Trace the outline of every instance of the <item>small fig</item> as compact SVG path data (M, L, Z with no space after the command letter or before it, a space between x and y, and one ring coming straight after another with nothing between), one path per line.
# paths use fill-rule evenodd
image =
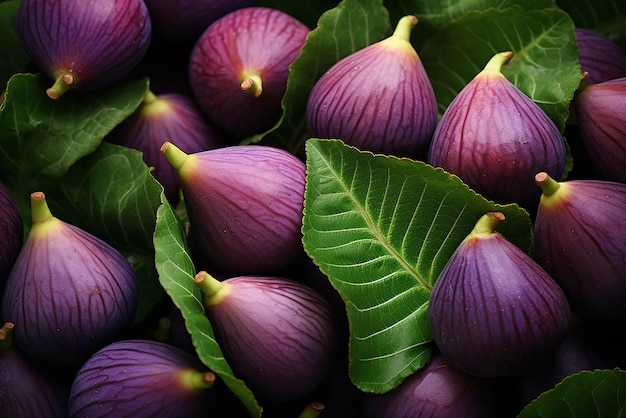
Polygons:
M69 417L119 417L123 416L162 417L205 417L210 408L211 396L211 388L216 378L215 374L210 371L193 355L183 350L165 343L151 340L132 339L114 342L102 348L91 356L80 368L76 375L71 388L69 399Z
M202 291L205 308L219 344L228 362L237 376L241 377L254 393L271 401L284 402L294 400L312 392L328 375L336 351L336 335L332 310L329 303L316 291L298 282L278 277L258 276L240 276L219 281L203 271L196 274L195 281Z
M148 49L151 37L151 23L148 10L143 0L100 0L96 2L89 2L78 0L23 0L18 13L17 33L22 44L27 53L38 67L56 82L46 92L50 98L56 99L72 88L91 90L109 86L122 79L138 64Z
M589 85L583 86L575 97L573 103L581 140L591 161L604 176L606 180L626 183L626 77L624 77Z
M337 138L360 149L380 153L414 157L428 147L437 122L438 112L434 91L420 58L410 42L411 31L417 23L417 17L411 15L400 18L393 35L347 56L328 69L314 85L307 103L307 122L311 135L322 138Z
M540 195L534 183L534 175L539 171L546 171L557 179L563 174L566 157L565 143L558 128L542 109L510 82L501 72L502 66L512 58L512 52L502 52L493 56L482 71L461 90L445 111L434 133L429 152L429 163L457 175L472 188L485 197L500 203L517 203L529 208L535 207Z
M189 80L195 98L212 123L239 140L264 131L272 127L282 115L281 101L286 89L289 67L299 54L310 28L291 16L279 10L265 7L246 7L231 12L211 24L195 43L191 53L189 65Z
M43 193L37 191L31 195L32 225L21 251L8 277L2 302L3 319L16 325L14 340L17 346L32 357L58 365L78 365L94 352L115 338L133 320L138 296L138 287L134 272L126 258L109 244L81 229L52 216Z
M579 51L579 60L582 72L589 73L588 84L594 84L622 77L626 77L626 52L618 45L609 38L598 32L590 29L577 27L574 32Z
M566 296L557 284L533 259L494 229L505 219L501 212L489 212L479 219L474 228L453 253L434 285L429 303L428 320L434 342L451 364L470 374L485 377L499 377L519 374L550 353L567 331L570 318L570 310Z
M623 317L626 313L626 184L599 180L574 180L558 182L546 173L542 172L536 175L537 184L543 192L535 219L533 257L554 279L564 289L573 309L581 314L596 317Z
M23 219L18 205L10 191L3 182L0 182L0 235L2 238L0 241L0 295L4 284L5 279L13 265L23 244Z
M236 145L191 154L187 154L168 141L160 148L168 161L177 170L190 222L191 233L201 252L223 271L243 273L255 273L275 271L286 266L302 253L301 230L305 180L305 164L292 154L282 149L260 145Z

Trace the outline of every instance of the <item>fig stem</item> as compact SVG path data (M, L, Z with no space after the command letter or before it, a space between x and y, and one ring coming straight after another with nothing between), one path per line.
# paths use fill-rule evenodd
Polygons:
M247 93L252 94L256 98L260 97L263 89L261 76L257 74L251 74L246 76L240 86L243 91Z
M561 186L559 182L555 180L545 172L540 172L535 175L535 183L541 188L542 192L545 196L552 196Z
M184 383L184 386L189 389L193 389L202 390L210 388L214 385L216 379L216 375L212 372L201 372L193 369L189 369L184 371L181 377Z
M183 165L189 156L179 148L172 143L167 141L161 146L160 150L170 164L174 169L179 170Z
M51 87L46 90L48 97L52 99L57 99L67 92L71 88L75 86L75 78L71 73L67 73L63 72L56 78L54 83Z
M144 96L142 103L144 105L148 105L157 101L158 99L156 95L150 90L148 90Z
M317 418L322 413L324 409L324 405L322 403L318 402L311 402L306 406L300 414L298 418Z
M205 307L218 303L224 296L225 285L220 281L209 274L205 271L201 271L194 276L194 281L202 291Z
M410 40L411 33L413 28L417 25L418 21L417 17L413 15L408 15L402 17L398 22L394 31L392 35L393 37L397 37L407 41L411 41Z
M479 234L492 234L500 223L505 219L505 215L501 212L487 212L478 220L470 234L471 236Z
M6 350L10 349L13 345L13 335L14 323L10 322L6 322L0 329L0 351Z
M44 222L48 220L54 218L47 204L45 194L39 191L37 192L33 192L30 197L31 207L31 218L33 223Z
M513 51L507 51L501 52L496 54L489 60L485 66L483 71L488 72L496 72L501 74L502 66L510 61L513 55Z

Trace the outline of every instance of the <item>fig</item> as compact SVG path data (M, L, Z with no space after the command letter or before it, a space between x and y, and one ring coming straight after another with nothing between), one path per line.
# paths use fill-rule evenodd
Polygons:
M474 228L457 248L438 277L429 300L428 321L434 342L450 363L466 373L483 377L501 377L519 374L539 361L551 352L564 336L568 328L570 317L570 309L567 298L559 286L530 256L514 245L494 229L505 219L501 212L488 212L479 219Z
M3 287L4 281L17 257L23 243L23 219L19 208L11 192L4 183L0 181L0 235L2 238L0 241L0 294Z
M153 175L164 188L167 199L174 206L178 205L180 188L177 174L173 167L165 160L159 150L165 138L178 146L183 152L192 153L220 147L223 142L219 133L212 127L198 108L192 98L182 93L165 93L157 95L148 90L143 101L135 112L112 130L105 138L107 141L142 151L144 162L149 166L154 167Z
M566 150L564 141L558 128L542 109L510 82L501 72L502 66L512 58L513 53L508 51L496 54L489 60L484 69L469 82L452 101L442 116L433 135L428 158L430 163L460 177L463 181L480 194L499 203L518 203L527 209L536 207L540 194L534 183L534 174L544 170L557 179L563 174L566 160Z
M580 138L588 154L588 158L603 176L605 180L626 183L626 77L611 80L589 85L584 84L576 95L573 102Z
M485 417L493 416L492 411L493 397L489 381L462 372L450 364L442 355L437 352L426 366L404 379L401 384L390 391L380 394L365 393L363 404L363 418L402 418L425 417L450 417L454 416Z
M311 288L293 280L272 276L237 276L220 281L201 270L194 280L203 293L203 301L207 315L215 333L216 339L235 374L241 378L257 396L276 402L289 402L310 393L327 377L336 351L336 336L332 308L325 298Z
M91 356L79 369L71 387L68 406L70 417L119 417L123 416L206 417L212 401L210 389L216 378L215 374L207 369L195 356L181 349L159 341L136 339L115 341L102 348Z
M360 149L380 153L414 157L427 148L437 123L438 113L434 91L420 58L410 42L411 31L419 22L414 15L401 17L392 36L357 51L340 60L324 73L315 84L309 96L306 112L309 131L314 136L322 138L337 138Z
M195 42L189 59L189 79L192 91L201 108L216 126L238 139L266 131L276 123L282 114L281 102L286 89L289 67L299 54L310 29L293 17L279 10L265 7L245 7L229 13L211 24Z
M12 336L15 326L12 322L7 322L0 329L0 416L6 417L35 418L43 417L60 418L67 417L67 397L69 390L66 394L60 384L43 371L45 367L27 356L13 344Z
M186 154L170 142L166 142L160 149L178 173L190 223L191 234L200 251L224 272L239 273L256 273L276 271L288 265L302 253L301 230L305 180L305 164L292 154L282 149L261 145L234 145L191 154Z
M626 316L626 210L626 184L600 180L572 180L559 182L544 172L536 174L536 181L542 193L534 227L533 257L554 279L564 290L570 301L572 309L583 315L604 318Z
M626 53L620 46L604 35L592 29L577 27L574 32L579 51L579 60L582 72L589 74L588 83L593 84L622 77L626 77Z
M100 0L96 2L89 2L78 0L23 0L18 13L17 33L22 46L33 61L55 83L45 91L50 98L57 99L71 89L92 90L109 86L120 80L132 71L142 58L148 49L152 32L149 12L143 0Z
M12 322L16 325L14 340L18 347L32 357L58 365L76 366L82 363L87 357L119 335L132 321L137 304L138 287L134 272L126 258L111 245L81 229L54 217L49 210L44 193L35 191L31 196L32 226L8 278L2 300L2 312L4 320Z

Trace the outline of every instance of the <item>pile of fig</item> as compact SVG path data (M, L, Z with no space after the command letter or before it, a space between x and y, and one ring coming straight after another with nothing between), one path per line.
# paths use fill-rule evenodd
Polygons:
M442 9L440 2L349 0L323 2L184 0L165 2L150 0L11 0L0 2L3 88L0 113L0 417L104 417L129 416L301 418L497 417L522 416L532 402L548 417L562 416L541 397L582 371L613 370L623 381L626 368L626 40L623 34L589 22L570 5L525 8L516 0L497 9L468 5L469 11ZM534 19L546 27L542 14L561 17L561 41L526 40ZM617 409L626 409L623 393L606 383L599 396L617 398ZM516 28L517 40L483 24L499 20ZM546 81L564 65L570 79ZM397 374L381 367L392 362Z

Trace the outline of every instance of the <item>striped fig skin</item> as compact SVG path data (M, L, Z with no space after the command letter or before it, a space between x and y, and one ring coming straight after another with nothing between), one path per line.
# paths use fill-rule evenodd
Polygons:
M95 351L109 342L129 325L134 315L138 297L138 287L134 271L121 253L107 243L79 228L51 216L47 210L48 215L43 219L34 220L41 215L33 215L33 224L8 278L2 302L2 314L4 319L16 324L14 339L17 346L32 357L58 365L78 365ZM31 197L33 212L42 213L41 208L45 201L44 193L36 192Z
M620 78L586 86L574 99L574 107L581 139L588 153L589 158L607 180L626 183L626 77Z
M204 367L195 356L181 349L159 341L133 339L114 342L104 347L90 357L81 367L77 373L71 388L68 408L70 418L89 417L183 417L187 418L211 416L206 413L210 406L210 390L215 376Z
M480 194L499 203L518 203L534 210L540 195L534 182L534 175L541 170L559 179L564 170L566 155L565 145L559 130L549 117L529 98L507 80L500 70L503 63L509 60L513 53L503 52L494 56L483 70L461 90L445 111L433 135L428 158L430 163L460 177L463 181Z
M596 31L584 28L575 28L575 36L579 50L579 59L582 72L589 74L588 79L588 84L593 84L618 78L626 77L626 52L610 39Z
M420 58L410 42L410 31L417 23L415 16L406 16L399 21L397 28L392 36L355 52L336 63L315 83L307 103L307 122L311 135L320 138L336 138L360 149L380 153L414 157L427 148L437 123L437 105L433 88Z
M299 54L309 32L309 28L299 21L284 12L275 9L262 7L246 7L227 14L210 25L196 42L191 53L189 65L189 80L194 95L200 106L211 122L228 134L240 139L262 132L272 127L278 120L282 113L281 101L286 89L289 67ZM242 90L242 82L250 78L259 76L262 89L254 92Z
M585 316L610 318L626 316L626 184L599 180L574 180L558 182L543 173L538 173L536 180L543 192L535 219L533 257L554 279L563 288L571 303L572 309Z
M22 216L16 201L10 191L4 183L0 182L0 235L2 238L0 241L0 294L3 287L3 283L17 257L23 243L23 221Z
M207 286L216 286L215 279L200 271L195 280L203 291L206 312L225 357L235 374L245 382L257 396L276 402L285 402L297 399L313 391L329 373L335 355L337 338L334 326L335 320L331 306L323 296L307 286L291 280L272 276L238 276L219 282L219 291L214 294Z
M147 51L151 37L151 23L147 8L143 0L99 0L94 2L79 0L23 0L18 13L18 36L24 48L36 65L52 79L57 80L66 75L71 75L70 84L61 82L48 90L48 95L52 98L58 98L69 88L79 88L83 90L91 90L111 85L126 76L139 62Z
M478 222L477 226L459 246L452 256L436 281L430 297L428 319L434 342L450 363L466 373L482 377L499 377L517 375L550 353L567 331L570 317L570 310L567 298L555 281L529 256L493 229L504 217L499 213L488 213ZM487 221L486 227L480 226L483 219Z

